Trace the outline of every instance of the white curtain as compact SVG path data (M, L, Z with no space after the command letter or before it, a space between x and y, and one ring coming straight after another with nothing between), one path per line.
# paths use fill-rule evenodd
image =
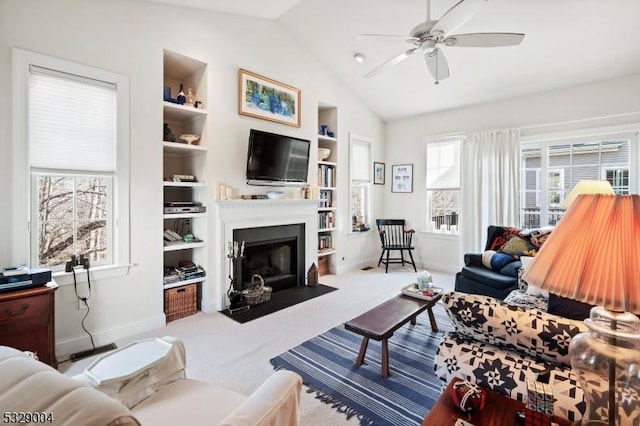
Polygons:
M520 129L501 129L496 130L481 131L469 134L463 143L461 198L461 240L463 253L472 252L482 252L486 243L487 226L492 225L519 226L519 151Z

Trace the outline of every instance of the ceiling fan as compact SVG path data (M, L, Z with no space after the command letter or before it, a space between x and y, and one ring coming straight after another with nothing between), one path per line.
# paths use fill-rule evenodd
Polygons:
M364 78L370 78L387 68L395 65L417 52L423 53L428 69L435 79L435 84L449 76L449 67L441 47L494 47L511 46L520 44L524 38L524 34L518 33L483 33L451 34L474 16L489 0L461 0L450 9L437 21L430 19L430 0L427 0L427 12L426 21L419 24L412 29L408 36L375 34L360 34L357 39L371 38L376 39L382 39L405 40L413 46L391 58L365 74Z

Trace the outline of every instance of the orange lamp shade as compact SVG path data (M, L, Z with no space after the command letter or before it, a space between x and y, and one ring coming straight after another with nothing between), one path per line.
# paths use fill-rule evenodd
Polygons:
M530 267L526 269L523 279L530 284L547 290L551 293L593 305L602 306L610 311L640 313L640 195L579 195L573 202L537 255L535 260Z

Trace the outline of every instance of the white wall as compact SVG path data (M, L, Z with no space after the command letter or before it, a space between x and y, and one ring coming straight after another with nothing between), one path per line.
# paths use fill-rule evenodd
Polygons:
M394 121L386 123L385 133L387 169L393 164L414 163L414 191L410 194L385 193L385 213L387 217L406 218L416 231L425 229L425 157L424 136L463 131L512 127L523 127L523 135L552 130L567 130L634 121L638 122L640 115L640 73L636 75L479 105ZM459 270L463 261L459 241L456 237L424 233L418 234L416 260L427 268L453 272ZM533 127L574 121L587 120L561 126ZM454 78L444 84L455 84ZM624 115L616 119L610 116ZM598 120L589 120L603 117Z
M339 174L341 216L348 218L347 180L348 134L352 132L374 139L373 160L381 161L383 153L383 122L331 77L321 65L273 22L259 19L187 9L136 1L59 0L55 1L21 0L0 0L0 88L0 147L5 161L0 170L0 195L4 201L11 199L11 148L11 47L17 47L128 75L130 79L131 201L131 261L136 264L127 277L95 282L87 328L95 333L97 345L104 344L164 324L162 282L162 146L162 49L168 49L208 63L208 118L209 175L205 178L211 185L212 199L218 182L234 185L239 193L257 193L265 190L244 185L244 168L249 129L253 127L310 139L317 134L317 106L320 101L339 107L339 159L344 171ZM241 67L302 89L302 125L300 129L237 115L237 70ZM58 354L64 354L89 347L88 339L79 327L83 311L78 310L72 286L63 286L56 293L56 337ZM378 249L372 234L364 238L373 241L366 244L346 237L349 221L343 218L337 243L340 251L338 266L343 269L357 265L362 258L376 258ZM0 265L27 262L12 255L11 231L12 214L5 204L0 210L0 233L5 236L0 244ZM382 192L376 188L375 213L382 210ZM208 257L223 256L210 248ZM311 166L310 178L315 180L315 167ZM224 286L228 283L213 282L206 285ZM213 242L217 236L209 235L209 240ZM313 148L312 164L316 160Z

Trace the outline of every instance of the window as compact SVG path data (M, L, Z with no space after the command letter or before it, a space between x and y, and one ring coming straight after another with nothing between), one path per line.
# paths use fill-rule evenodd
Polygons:
M429 231L457 233L458 229L460 185L460 154L462 135L456 135L426 140L426 169L427 227Z
M353 233L369 231L371 222L370 199L372 166L371 157L371 140L360 136L350 135L350 202L351 224L351 232Z
M555 170L549 170L548 177L548 187L549 193L548 202L551 207L558 207L564 197L562 191L564 187L564 169L557 169Z
M560 206L563 200L580 180L589 179L607 179L618 194L630 194L630 175L632 159L631 152L638 139L635 134L619 134L594 137L583 137L567 140L552 140L524 144L521 150L521 227L532 228L547 225L555 225L564 214L565 209Z
M111 250L113 245L111 196L113 192L112 176L90 176L41 174L34 171L32 175L32 187L37 189L37 199L34 204L37 209L37 235L38 265L52 267L64 264L73 255L83 255L89 258L92 265L98 265L112 262Z
M128 90L126 77L14 48L15 63L18 73L18 86L24 90L25 114L18 114L16 121L28 148L21 151L31 179L27 183L28 203L31 207L27 229L30 235L28 251L31 265L47 267L60 271L72 255L83 255L89 259L92 266L122 264L128 263L128 179L127 94Z
M603 174L601 178L610 182L615 192L619 194L630 194L629 181L629 168L613 167L603 167Z

